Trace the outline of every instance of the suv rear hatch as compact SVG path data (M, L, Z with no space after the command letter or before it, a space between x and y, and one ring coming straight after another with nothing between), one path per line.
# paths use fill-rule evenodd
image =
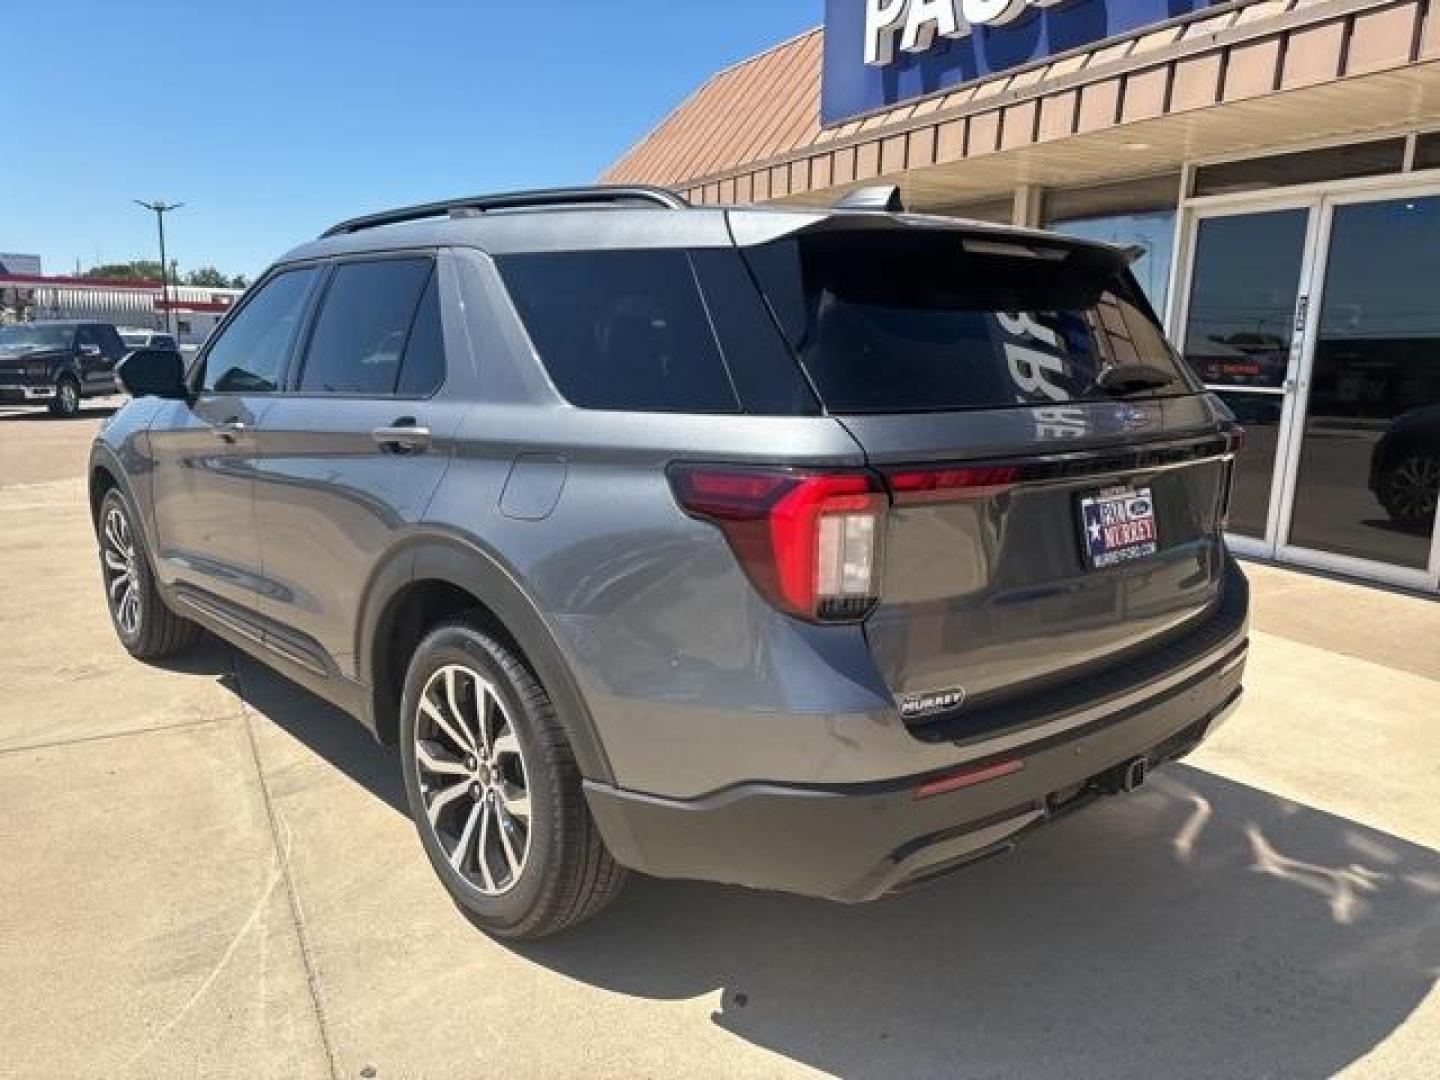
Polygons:
M1175 355L1119 250L1054 237L883 215L835 215L761 244L741 244L753 275L825 408L850 430L891 493L877 605L864 624L869 647L913 731L927 737L963 737L982 716L1043 719L1046 704L1090 685L1113 684L1114 668L1152 658L1218 610L1226 562L1222 531L1237 431Z

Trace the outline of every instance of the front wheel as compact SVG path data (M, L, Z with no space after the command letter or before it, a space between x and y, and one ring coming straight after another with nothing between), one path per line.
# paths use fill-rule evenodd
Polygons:
M79 384L72 376L66 375L60 377L56 385L56 393L49 406L50 411L58 417L69 418L76 416L80 411L81 396Z
M585 803L578 769L550 698L521 657L473 621L462 620L439 627L422 641L409 664L402 704L401 747L409 807L428 857L445 887L474 923L490 933L509 938L536 938L555 933L596 913L618 893L626 874L606 850Z
M102 500L97 522L101 567L108 608L114 628L123 646L138 659L159 659L182 652L193 644L200 632L197 625L173 613L165 604L155 584L142 537L129 503L118 488L110 488Z

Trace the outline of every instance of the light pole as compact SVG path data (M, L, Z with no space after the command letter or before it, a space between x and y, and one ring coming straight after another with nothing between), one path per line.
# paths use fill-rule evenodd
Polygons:
M169 290L169 268L166 260L164 218L164 214L182 207L183 203L166 203L162 200L147 202L136 199L134 203L156 214L157 221L160 255L160 265L162 276L162 301L165 311L165 328L173 337L174 329L172 322L172 309Z

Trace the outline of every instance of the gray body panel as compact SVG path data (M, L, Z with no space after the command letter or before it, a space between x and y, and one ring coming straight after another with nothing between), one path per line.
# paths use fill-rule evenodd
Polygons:
M1013 698L1185 631L1214 609L1229 570L1219 523L1225 465L1216 459L1020 487L989 500L891 509L882 603L866 622L823 626L778 612L754 588L721 531L681 510L664 471L674 461L879 469L900 464L1036 458L1218 435L1230 421L1206 394L1190 394L1117 408L1114 403L1074 406L1063 436L1030 407L905 416L783 416L605 412L572 407L554 387L497 273L493 255L592 248L705 248L762 242L839 216L785 211L593 209L501 214L367 229L298 247L277 266L400 250L437 253L447 373L443 389L427 399L317 397L294 393L130 402L100 434L91 462L124 486L138 507L167 599L208 598L190 614L359 716L383 735L390 729L380 688L388 613L409 588L433 580L464 588L504 617L567 715L583 773L606 789L671 800L703 800L738 785L849 785L923 776L983 757L986 743L923 737L900 717L899 695L959 687L981 704ZM1112 483L1168 485L1176 504L1194 509L1155 559L1100 575L1077 568L1072 503L1085 490ZM371 431L399 423L429 429L428 445L406 455L386 451ZM1243 639L1243 628L1186 663L1208 663ZM944 222L880 217L878 227L940 228ZM1067 712L1027 715L1026 728L1065 723ZM963 231L1032 235L950 223Z

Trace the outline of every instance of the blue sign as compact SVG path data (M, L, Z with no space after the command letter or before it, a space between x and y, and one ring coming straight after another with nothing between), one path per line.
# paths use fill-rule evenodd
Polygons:
M1005 71L1054 55L1197 12L1223 0L827 0L821 121L827 126Z

